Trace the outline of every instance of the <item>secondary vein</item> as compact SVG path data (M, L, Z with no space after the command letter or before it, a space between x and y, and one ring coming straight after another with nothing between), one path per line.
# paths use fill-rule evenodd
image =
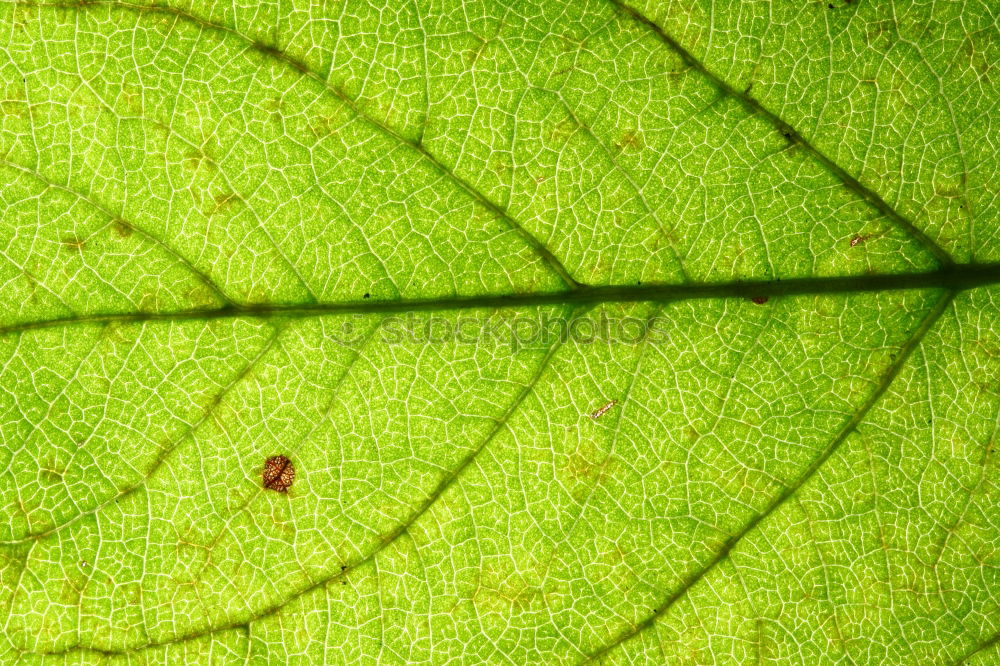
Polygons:
M739 101L747 111L765 119L790 142L801 147L848 188L874 209L916 240L935 257L941 266L950 266L955 263L952 257L939 245L874 191L866 186L821 151L804 137L789 123L745 92L739 91L709 69L658 24L634 7L621 0L606 0L639 24L646 26L656 37L681 58L686 65L703 76L724 95Z
M953 301L956 292L948 291L938 301L921 322L917 329L902 346L896 359L885 371L875 389L807 468L781 491L766 507L752 518L736 533L730 536L709 561L686 578L656 609L652 614L615 636L609 643L587 656L580 664L588 664L599 660L609 652L652 627L658 619L664 616L696 585L719 564L727 559L733 548L762 522L772 515L805 484L809 481L855 430L891 385L912 353Z

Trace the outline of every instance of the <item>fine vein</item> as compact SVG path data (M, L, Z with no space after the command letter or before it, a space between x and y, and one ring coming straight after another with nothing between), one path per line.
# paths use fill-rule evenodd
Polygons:
M580 663L585 664L599 660L612 650L652 627L658 619L664 616L700 581L720 563L726 560L730 552L740 541L777 510L801 488L826 462L853 432L892 384L910 356L933 326L947 309L956 295L954 291L947 291L925 317L911 337L903 344L897 357L884 373L875 389L807 468L772 499L770 503L727 540L708 562L685 578L681 585L662 601L653 613L619 634L606 645L589 655Z
M812 144L791 125L744 91L739 91L711 71L654 21L635 8L621 0L606 0L614 6L647 28L662 42L680 57L687 66L698 72L724 95L738 100L749 113L763 117L790 142L801 147L848 188L873 208L915 239L936 258L941 266L949 266L954 264L952 257L913 223L889 204L877 193L863 184Z

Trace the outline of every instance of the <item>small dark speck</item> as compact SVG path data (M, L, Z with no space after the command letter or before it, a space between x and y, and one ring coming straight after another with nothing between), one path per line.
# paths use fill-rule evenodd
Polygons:
M751 301L755 304L762 305L768 302L769 297L765 296L756 296L751 298Z
M643 281L639 280L637 281L637 285L641 285Z
M835 8L834 7L834 5L832 4L828 4L828 8L831 9Z
M342 585L347 585L347 582L346 581L342 581Z
M783 136L786 138L790 138L791 137L790 133L786 132L783 132Z
M366 299L370 298L370 293L366 292L363 296L364 299Z
M341 571L345 571L347 568L347 566L345 565L341 565Z

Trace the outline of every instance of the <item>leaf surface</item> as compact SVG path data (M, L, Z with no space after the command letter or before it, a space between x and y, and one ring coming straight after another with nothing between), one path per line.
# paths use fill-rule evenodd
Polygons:
M843 663L992 663L1000 657L1000 499L995 452L1000 424L1000 258L996 83L1000 44L995 10L978 2L713 4L692 2L332 3L97 2L0 2L0 598L3 663ZM264 486L265 462L281 455L295 466L285 493Z

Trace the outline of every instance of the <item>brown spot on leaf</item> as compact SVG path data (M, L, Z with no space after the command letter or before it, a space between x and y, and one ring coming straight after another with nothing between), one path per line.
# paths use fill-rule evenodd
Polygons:
M468 599L482 612L491 613L509 613L515 610L524 610L544 604L545 600L543 589L529 572L513 572L510 567L502 565L484 565L475 577L475 585Z
M290 459L283 455L278 455L267 459L262 475L264 487L282 493L286 493L294 481L295 475L295 469Z
M870 48L881 51L890 48L898 39L898 23L893 19L884 19L868 23L865 28L867 44Z
M196 171L203 169L210 170L215 170L216 165L212 157L202 150L191 150L186 153L182 160L183 165L187 170Z
M623 134L616 143L616 146L622 151L637 151L643 149L644 143L641 133L637 130L632 130Z
M769 296L755 296L750 299L754 304L761 305L766 304L769 300Z
M86 245L85 240L75 237L71 237L63 238L61 242L64 247L73 251L82 252Z
M60 470L43 468L40 471L40 481L42 485L48 486L52 486L62 482L65 474Z
M236 193L230 192L222 192L214 195L214 206L208 215L214 215L224 212L240 202L240 197Z
M122 219L114 219L111 226L113 232L120 238L126 238L132 235L133 231L134 231L131 225L126 221Z
M311 131L317 138L321 138L333 135L337 133L338 122L338 118L333 115L321 114L311 118L309 125Z
M575 120L571 117L565 117L548 128L547 136L547 140L553 143L561 144L568 140L575 132L579 130L579 126Z
M2 100L0 103L0 115L26 118L30 116L30 106L25 100Z
M184 292L184 297L190 304L193 308L209 308L218 305L218 300L215 292L208 285L198 285Z
M866 235L859 235L855 234L851 239L849 243L850 247L855 247L858 245L864 243L870 237Z
M280 58L284 55L278 48L260 41L253 41L252 48L262 54L267 56Z
M597 460L593 457L603 455L598 451L585 448L574 451L568 455L565 471L566 476L573 481L588 484L598 483L606 478L609 468L614 462L610 456L605 455Z

